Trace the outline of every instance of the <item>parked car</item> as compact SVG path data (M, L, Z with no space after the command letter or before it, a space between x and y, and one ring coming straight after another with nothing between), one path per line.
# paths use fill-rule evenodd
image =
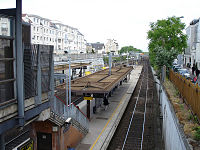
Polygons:
M179 71L177 70L183 68L179 65L173 65L173 67L172 68L174 72L175 72Z
M183 68L179 69L178 68L178 73L180 73L183 77L190 78L190 73L187 69Z

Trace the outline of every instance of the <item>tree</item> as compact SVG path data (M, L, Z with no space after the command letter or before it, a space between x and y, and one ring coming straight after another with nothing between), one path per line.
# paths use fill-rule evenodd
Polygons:
M132 46L125 46L124 48L123 46L119 52L120 54L130 52L140 52L141 54L142 50L135 48Z
M148 34L147 38L150 40L148 45L149 51L150 61L153 67L157 68L159 72L160 72L163 65L165 65L168 67L172 66L173 61L177 56L177 55L182 53L183 51L187 46L186 39L187 41L187 37L183 32L184 27L185 29L185 24L181 22L180 17L178 17L172 16L174 17L169 17L166 19L161 20L157 20L157 22L150 23L150 29L147 34Z

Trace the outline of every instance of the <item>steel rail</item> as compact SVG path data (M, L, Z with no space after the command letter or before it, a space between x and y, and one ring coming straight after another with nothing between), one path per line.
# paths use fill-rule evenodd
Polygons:
M140 150L142 150L143 146L144 132L145 125L146 117L146 109L147 101L148 87L148 77L147 79L147 84L146 97L145 104L144 117L143 125L142 136L141 145ZM147 78L148 76L148 66L147 68Z
M144 81L144 77L141 83L140 87L137 98L134 108L133 112L132 113L131 120L130 120L128 129L126 135L125 139L123 143L122 150L123 150L126 143L129 132L130 128L132 124L133 116L134 116L137 105L139 98L140 93L143 81Z

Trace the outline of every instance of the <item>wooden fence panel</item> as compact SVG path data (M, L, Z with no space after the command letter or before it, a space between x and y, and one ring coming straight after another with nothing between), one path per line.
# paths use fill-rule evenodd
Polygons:
M200 119L200 88L197 83L195 86L195 84L183 77L180 74L173 72L171 69L170 72L169 76L172 83L176 86L180 93L186 101L188 105L189 104L193 112L194 113L196 114L199 119Z

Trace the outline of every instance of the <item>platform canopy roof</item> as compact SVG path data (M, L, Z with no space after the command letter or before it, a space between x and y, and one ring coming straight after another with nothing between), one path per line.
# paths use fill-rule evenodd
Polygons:
M87 93L94 94L102 94L109 93L115 86L119 84L119 82L125 79L127 75L131 72L133 68L131 67L116 67L111 69L111 75L109 75L109 69L102 70L92 74L76 79L72 81L71 86L71 90L73 94L78 95L89 94ZM59 91L60 90L65 90L66 85L64 84L59 86L55 88Z
M60 70L64 70L69 68L69 64L66 62L54 62L54 70L57 70L55 71ZM71 69L85 67L90 65L90 63L72 63L71 65Z

